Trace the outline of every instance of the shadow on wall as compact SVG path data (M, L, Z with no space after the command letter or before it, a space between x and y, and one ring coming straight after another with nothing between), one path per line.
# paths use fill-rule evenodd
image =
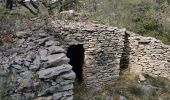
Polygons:
M124 40L124 45L123 52L121 56L120 63L120 72L121 70L120 75L122 71L126 69L128 69L129 65L129 57L130 53L129 55L130 51L130 48L129 43L130 45L129 39L129 35L126 31L125 33Z

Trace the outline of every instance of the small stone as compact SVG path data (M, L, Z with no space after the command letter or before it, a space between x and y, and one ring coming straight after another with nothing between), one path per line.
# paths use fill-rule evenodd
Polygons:
M29 67L30 63L31 62L25 61L24 60L24 65L28 67Z
M21 77L25 79L31 79L32 77L32 72L30 71L27 71L20 73Z
M19 44L23 44L25 40L26 39L21 39L18 41Z
M40 57L41 61L45 61L43 62L48 61L47 57L42 56Z
M141 73L139 76L139 81L141 82L146 81L146 79Z
M40 66L31 65L29 67L30 70L35 71L40 68L38 67Z
M62 64L65 64L69 62L69 60L64 53L59 53L61 54L56 54L50 55L47 57L48 61L47 63L50 65L56 66L60 63L62 62Z
M11 66L17 69L20 70L23 68L19 65L13 65Z
M45 56L43 57L47 56L47 50L45 49L39 49L39 55L41 56Z
M16 36L20 38L25 36L27 33L26 31L18 31L20 32L16 32Z
M44 97L39 97L33 100L58 100L56 99L52 99L52 96L48 96Z
M45 33L43 32L42 32L38 34L40 35L39 36L42 38L49 36Z
M16 63L20 65L21 65L23 60L21 59L23 58L17 57L16 56L15 61Z
M74 80L76 77L75 73L72 71L68 74L66 74L62 76L64 78L62 79L70 80Z
M45 37L47 38L44 38L36 40L36 42L40 45L42 45L43 43L43 46L45 42L48 41L49 37Z
M67 64L63 64L63 65L55 67L42 70L38 71L37 73L39 76L39 78L48 78L59 75L61 73L70 71L72 68L72 66Z
M38 67L37 68L37 70L40 66L40 58L37 54L36 57L34 61L33 62L34 66Z
M50 46L48 49L50 54L63 53L64 53L65 50L62 48L58 46Z
M153 71L153 74L157 75L161 74L161 71Z
M22 100L22 98L21 94L17 93L19 94L13 94L9 97L11 97L11 100Z
M53 100L57 100L61 99L61 98L63 94L64 93L60 92L58 93L54 93L53 96Z
M21 89L22 88L31 87L32 83L31 80L25 79L19 81Z
M48 46L46 47L53 45L55 42L51 40L50 40L46 42L45 41L45 46Z
M70 96L65 99L67 100L73 100L73 96Z

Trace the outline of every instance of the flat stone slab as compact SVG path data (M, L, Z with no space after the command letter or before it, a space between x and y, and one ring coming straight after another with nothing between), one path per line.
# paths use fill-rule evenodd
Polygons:
M43 79L54 77L52 76L56 76L60 74L61 73L70 71L72 68L72 66L68 64L63 64L63 65L55 67L42 70L38 71L37 73L39 76L39 78L45 78Z

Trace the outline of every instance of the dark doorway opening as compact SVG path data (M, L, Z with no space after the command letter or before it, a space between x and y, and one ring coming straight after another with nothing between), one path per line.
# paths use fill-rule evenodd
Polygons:
M70 63L69 64L73 66L73 71L74 71L76 75L76 79L78 83L82 83L83 79L83 72L84 58L84 51L83 44L80 44L76 45L72 45L68 48L67 53L67 57L70 58Z

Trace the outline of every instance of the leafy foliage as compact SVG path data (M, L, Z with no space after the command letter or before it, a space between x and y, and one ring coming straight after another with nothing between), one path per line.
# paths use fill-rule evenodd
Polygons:
M102 23L102 24L111 25L117 26L121 28L124 27L131 31L133 31L142 35L147 36L151 36L161 40L165 43L168 44L170 44L170 28L169 30L170 22L169 18L170 16L170 12L169 14L170 6L170 0L104 0L92 0L91 2L85 1L88 2L86 6L87 12L93 20L96 20ZM93 3L96 3L94 7L94 5Z

